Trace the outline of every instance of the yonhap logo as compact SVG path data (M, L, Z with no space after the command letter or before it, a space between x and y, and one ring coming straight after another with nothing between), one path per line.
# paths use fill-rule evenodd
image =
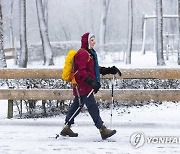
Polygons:
M136 132L137 133L133 133L130 137L130 142L133 147L136 148L142 147L145 143L150 144L154 144L152 145L157 144L180 144L180 137L178 136L145 136L144 133Z
M130 142L133 147L138 148L144 145L145 141L145 137L143 133L136 133L132 134L130 138Z

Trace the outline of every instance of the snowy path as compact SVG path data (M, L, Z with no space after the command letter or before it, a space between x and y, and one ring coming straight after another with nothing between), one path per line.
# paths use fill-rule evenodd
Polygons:
M94 127L91 121L78 121L76 125L77 126L73 126L73 130L79 133L79 137L75 138L61 137L57 139L54 138L56 133L58 133L60 129L59 125L64 125L62 120L59 124L58 119L54 119L22 120L15 119L11 120L0 120L0 154L37 154L46 153L50 154L59 153L84 153L82 154L89 153L117 153L121 154L128 153L136 154L141 153L168 153L180 153L180 144L146 144L142 147L135 149L130 143L130 137L133 133L138 132L142 132L149 136L162 136L160 135L169 136L180 136L180 124L170 123L136 122L114 122L114 127L117 131L116 135L106 140L101 140L98 130Z
M51 118L29 119L6 119L6 114L1 114L0 119L0 154L46 154L63 153L70 154L68 153L78 154L82 153L84 154L88 153L91 154L96 153L117 154L115 153L124 154L129 154L127 153L136 154L152 154L161 153L165 154L174 153L180 153L180 143L157 144L149 143L151 144L145 143L142 147L134 148L130 143L130 139L131 135L137 132L140 133L144 133L145 137L168 136L174 136L180 139L180 112L180 104L178 103L165 102L157 107L156 105L148 105L140 107L134 107L114 109L113 112L113 128L117 130L117 134L110 138L106 140L101 140L99 132L94 125L88 113L81 113L76 119L76 123L72 129L80 135L76 138L61 137L55 140L56 133L60 131L63 125L64 117L63 115ZM100 114L108 127L110 120L110 110L104 110Z
M79 137L77 138L60 137L57 140L53 138L58 131L59 133L59 127L55 125L46 125L39 123L38 125L30 124L26 125L26 123L20 125L16 123L10 123L10 125L3 125L1 120L0 145L0 153L3 154L7 153L8 154L15 153L19 154L24 153L28 154L55 153L116 153L168 153L180 153L180 145L175 144L171 145L145 145L138 149L132 147L129 142L130 135L136 132L142 131L146 134L151 135L171 135L173 136L179 134L180 136L180 130L178 130L178 127L172 125L149 123L125 123L117 124L114 128L118 131L115 136L107 140L102 141L97 130L94 126L87 125L83 126L81 125L73 128L75 131L79 132ZM168 132L170 128L172 132Z

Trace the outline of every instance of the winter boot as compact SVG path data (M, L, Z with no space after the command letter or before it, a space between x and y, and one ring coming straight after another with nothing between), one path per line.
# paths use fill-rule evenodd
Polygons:
M101 136L103 140L109 137L110 137L116 133L116 130L113 130L107 129L103 124L100 129L99 128Z
M70 128L70 125L66 125L68 126L65 126L63 130L61 131L60 135L64 136L68 135L66 136L73 137L77 137L78 135L78 133L74 133Z

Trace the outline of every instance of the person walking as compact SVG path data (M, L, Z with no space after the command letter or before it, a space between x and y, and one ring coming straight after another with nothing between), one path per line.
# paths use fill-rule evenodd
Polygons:
M65 126L61 132L60 131L60 135L65 136L73 137L77 137L78 133L73 132L70 125L74 124L74 120L76 116L80 113L80 111L84 105L84 103L87 107L89 113L92 118L95 125L99 130L102 138L103 139L110 137L116 133L116 130L112 130L107 128L106 127L100 116L99 110L98 106L94 97L94 93L97 93L101 87L100 82L100 74L104 75L109 74L116 74L118 73L121 77L121 73L120 70L116 67L115 66L106 68L107 67L100 67L98 63L98 60L96 52L94 49L95 41L95 35L92 34L88 32L82 36L81 41L81 47L78 51L74 58L74 66L73 64L75 75L75 79L77 83L77 90L74 86L73 91L73 93L75 97L71 106L66 116L65 121ZM79 109L79 103L81 108L77 111L78 107ZM91 93L92 91L93 89L93 93Z

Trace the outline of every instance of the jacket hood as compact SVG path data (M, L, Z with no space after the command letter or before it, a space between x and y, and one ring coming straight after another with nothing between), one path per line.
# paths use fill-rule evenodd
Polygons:
M81 48L83 48L87 50L88 50L89 43L88 42L88 38L90 33L88 32L84 34L83 34L81 38Z

